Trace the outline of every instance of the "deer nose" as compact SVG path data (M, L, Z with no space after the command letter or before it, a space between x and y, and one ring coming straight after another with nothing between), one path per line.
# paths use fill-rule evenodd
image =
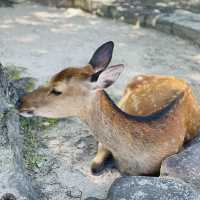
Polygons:
M16 106L17 109L20 109L22 104L22 103L21 99L18 99L15 106Z

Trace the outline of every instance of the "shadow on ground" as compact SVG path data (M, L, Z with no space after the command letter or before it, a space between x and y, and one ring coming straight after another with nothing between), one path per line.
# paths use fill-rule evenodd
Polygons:
M0 0L0 7L13 7L14 2L10 0Z

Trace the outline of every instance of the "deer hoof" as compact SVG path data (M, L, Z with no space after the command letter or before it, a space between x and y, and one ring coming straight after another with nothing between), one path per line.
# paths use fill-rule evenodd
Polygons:
M99 173L103 171L104 167L104 163L102 163L92 162L91 167L91 171L93 175L99 175Z

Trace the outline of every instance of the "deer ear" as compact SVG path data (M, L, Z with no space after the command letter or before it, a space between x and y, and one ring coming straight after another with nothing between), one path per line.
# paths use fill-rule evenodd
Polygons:
M113 49L114 47L114 43L111 41L105 43L96 50L91 59L89 62L90 66L91 64L93 68L96 73L104 70L109 64L112 58Z
M100 74L98 79L97 82L94 83L93 89L98 90L102 90L110 86L117 80L119 76L122 72L124 68L124 65L121 64L117 65L111 66L106 69Z

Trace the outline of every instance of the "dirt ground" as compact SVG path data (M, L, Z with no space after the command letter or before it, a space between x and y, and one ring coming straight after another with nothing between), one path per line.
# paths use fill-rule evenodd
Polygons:
M23 4L12 7L0 7L0 61L5 65L11 66L12 65L27 68L22 76L30 76L37 79L37 85L44 83L52 75L67 66L82 66L88 62L92 54L98 46L107 41L112 40L115 42L115 49L112 62L114 64L123 63L126 68L119 80L109 89L109 93L113 98L118 99L121 95L124 87L129 79L137 74L150 73L173 75L186 79L195 86L199 84L200 80L200 72L199 68L200 60L200 49L192 45L187 41L149 29L135 28L133 26L114 21L99 18L88 14L76 9L63 9L49 8L34 4ZM83 198L89 196L104 197L109 186L112 182L120 174L114 169L109 169L99 176L93 176L90 172L90 162L94 155L96 147L96 143L90 133L87 127L76 118L68 118L70 119L60 120L58 124L52 128L38 131L37 135L39 143L37 150L39 154L45 156L46 159L42 160L37 169L30 173L35 183L35 187L39 188L48 199L56 200L73 199L82 192ZM198 96L198 90L196 89L196 93Z

